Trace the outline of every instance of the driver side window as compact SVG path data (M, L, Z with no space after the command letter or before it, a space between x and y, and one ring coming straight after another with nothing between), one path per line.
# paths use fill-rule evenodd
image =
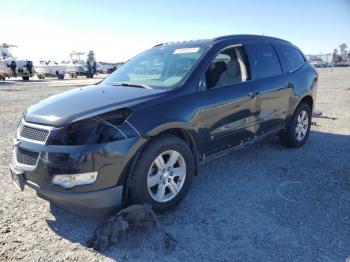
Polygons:
M210 67L208 69L205 74L206 83L207 89L209 89L227 86L246 81L247 79L247 73L246 64L244 60L243 52L242 47L238 46L236 47L228 48L219 53L213 60Z

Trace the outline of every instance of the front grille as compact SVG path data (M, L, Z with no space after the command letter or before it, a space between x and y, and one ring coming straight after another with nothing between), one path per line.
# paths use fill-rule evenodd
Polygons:
M32 166L35 166L37 162L39 155L39 154L40 153L31 151L21 148L17 148L16 153L17 162L21 164Z
M21 131L20 136L24 138L32 140L41 142L45 142L48 136L49 132L48 130L41 129L35 128L28 126L23 125L21 129Z

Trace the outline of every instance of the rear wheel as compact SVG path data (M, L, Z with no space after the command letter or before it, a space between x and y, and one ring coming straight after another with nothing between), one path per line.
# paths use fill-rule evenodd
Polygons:
M185 197L189 189L194 172L194 160L192 152L187 144L181 139L175 136L165 135L149 143L143 151L137 161L133 174L131 174L131 181L129 189L131 202L138 203L150 203L155 210L160 212L168 210L172 208L181 200Z
M29 80L29 76L24 76L23 75L22 80L27 81Z
M312 110L307 103L301 103L297 108L294 113L293 117L285 132L280 136L282 144L288 147L299 147L305 143L308 137L310 131L311 123Z

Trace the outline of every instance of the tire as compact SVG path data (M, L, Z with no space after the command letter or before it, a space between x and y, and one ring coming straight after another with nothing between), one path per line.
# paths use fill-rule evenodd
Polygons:
M280 135L280 139L282 144L288 147L297 148L303 145L306 141L309 135L310 131L311 124L312 110L310 106L306 103L301 103L295 111L290 123L287 127L287 129L284 133ZM308 118L301 119L304 111L307 117ZM297 122L302 119L304 121ZM303 128L299 127L303 125Z
M22 80L27 81L29 80L29 76L24 76L23 75Z
M187 144L181 139L175 136L169 135L164 135L152 141L146 146L137 160L134 170L130 177L129 194L129 201L132 203L147 203L151 204L153 209L158 212L163 212L171 209L180 201L185 197L190 187L194 172L194 158L191 150ZM164 166L161 166L160 157L164 162ZM177 161L169 161L171 156ZM174 163L173 166L170 162Z

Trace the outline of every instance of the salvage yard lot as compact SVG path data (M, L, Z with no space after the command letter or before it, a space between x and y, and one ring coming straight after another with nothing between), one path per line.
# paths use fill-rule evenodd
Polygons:
M36 197L35 192L27 187L24 192L19 192L11 182L8 167L11 156L12 139L22 112L29 106L49 96L83 85L98 82L99 79L58 80L10 81L0 82L0 260L51 261L79 260L90 261L96 260L141 261L150 260L173 261L345 261L350 254L350 68L319 69L319 83L316 110L323 112L322 118L314 118L309 140L301 149L287 149L278 144L278 138L273 137L264 142L249 146L201 166L197 177L193 179L191 190L183 202L174 210L160 216L160 221L178 242L173 250L165 251L159 232L151 228L131 234L124 241L113 246L103 253L96 253L86 248L85 243L101 220L76 216Z

